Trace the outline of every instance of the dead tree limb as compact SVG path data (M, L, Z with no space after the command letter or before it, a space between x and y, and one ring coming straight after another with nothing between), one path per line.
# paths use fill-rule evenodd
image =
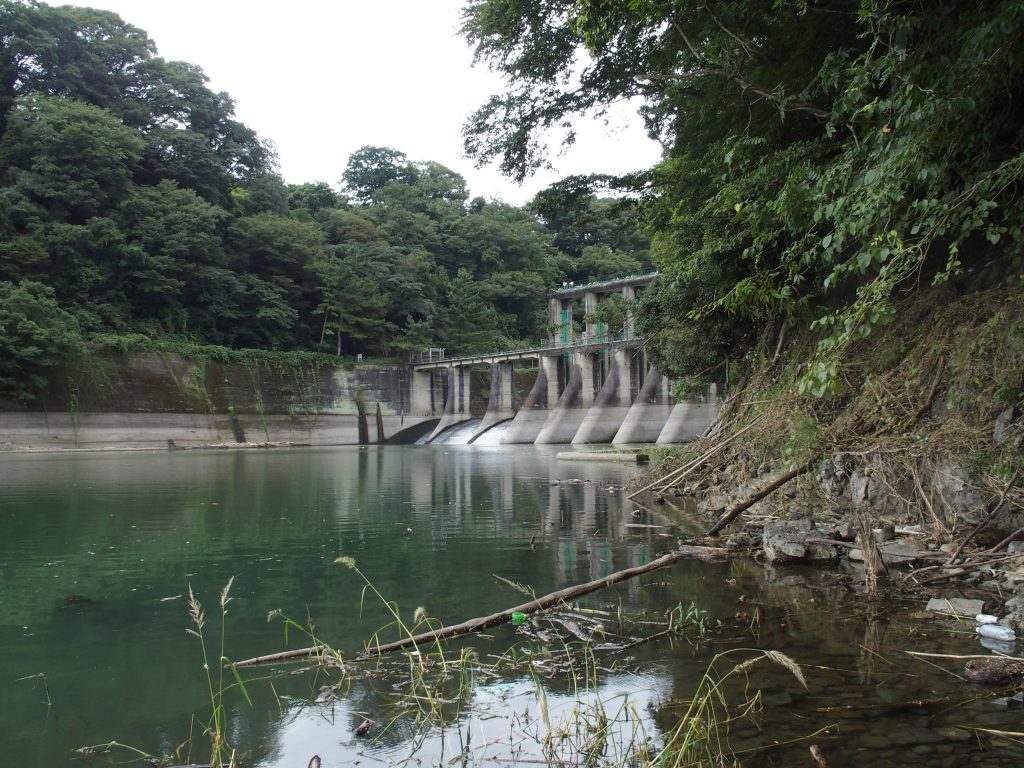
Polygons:
M369 646L355 657L353 661L363 661L400 650L427 645L441 639L452 638L481 631L510 621L514 613L528 614L549 608L566 601L687 559L721 561L741 556L738 552L724 548L686 545L681 545L675 550L644 565L621 570L605 577L562 589L511 608L492 614L401 639L391 643ZM235 667L253 666L258 664L332 655L331 651L323 645L277 653L234 662Z
M813 462L806 462L785 474L740 504L735 506L721 517L704 535L709 536L715 535L728 525L743 512L794 478L808 471L812 466Z
M1020 470L1016 469L1012 476L1006 484L1001 492L997 503L969 533L950 556L946 564L953 565L959 558L961 554L969 542L994 519L1004 506L1007 500L1007 495L1018 478Z
M664 484L666 488L681 481L690 472L711 458L752 427L760 420L761 416L759 416L737 432L721 441L704 453L664 476L628 495L631 500L642 493L655 488Z

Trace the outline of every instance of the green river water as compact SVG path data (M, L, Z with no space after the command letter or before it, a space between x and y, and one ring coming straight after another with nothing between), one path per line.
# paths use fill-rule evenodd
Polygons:
M74 749L116 741L156 755L171 755L194 735L175 763L204 763L210 756L198 734L210 711L200 643L190 634L187 597L190 586L204 606L212 667L217 667L220 592L232 577L224 653L233 660L310 644L267 613L279 609L350 657L390 620L384 604L366 593L359 575L334 561L347 555L409 621L417 607L448 624L496 611L526 600L509 581L541 594L646 562L671 549L687 520L636 509L621 488L637 470L624 465L557 460L555 447L411 446L407 447L0 455L0 765L22 767L122 763L134 756L123 749L82 759ZM818 744L831 765L1019 765L1024 718L1017 702L998 695L962 703L985 692L949 674L957 665L916 661L902 651L982 653L969 625L909 618L918 605L888 605L876 619L842 579L805 570L767 571L749 562L714 564L692 560L606 589L579 600L580 617L597 617L612 639L653 634L672 606L704 616L704 629L594 657L574 674L544 659L576 640L559 625L527 625L555 640L547 646L522 627L505 626L451 647L473 646L482 662L533 654L537 665L475 676L472 686L442 703L443 719L417 723L396 668L408 662L396 655L381 669L358 664L330 698L320 688L340 678L313 673L289 674L297 665L247 669L248 703L237 689L227 694L228 736L246 766L303 768L316 753L325 768L346 765L481 765L586 764L597 721L607 729L590 762L613 765L629 763L630 749L645 741L656 751L714 655L733 648L777 649L801 663L806 690L781 665L759 664L729 696L756 699L750 717L732 723L728 738L746 765L813 766L809 745ZM622 614L653 622L619 624ZM856 710L823 712L821 707L857 706ZM922 698L945 703L904 706Z

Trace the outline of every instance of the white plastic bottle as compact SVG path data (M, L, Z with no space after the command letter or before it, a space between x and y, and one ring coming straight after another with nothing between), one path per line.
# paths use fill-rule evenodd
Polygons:
M983 624L976 627L976 630L981 636L1008 642L1015 640L1015 633L1011 628L996 624Z

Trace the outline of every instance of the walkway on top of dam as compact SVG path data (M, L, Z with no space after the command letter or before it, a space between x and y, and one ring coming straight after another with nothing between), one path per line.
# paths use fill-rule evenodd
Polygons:
M644 345L645 337L636 335L631 308L626 309L622 318L622 325L613 330L599 318L601 304L613 297L620 297L628 302L634 301L642 290L658 276L657 272L611 280L583 284L563 283L562 289L551 291L548 295L550 336L545 344L523 349L483 353L448 358L444 349L434 348L423 353L411 362L414 370L421 372L448 368L497 363L580 352L591 352L601 349L635 348Z
M569 344L554 343L523 349L454 357L448 357L442 354L431 358L426 353L412 362L413 370L422 371L447 368L453 366L469 366L527 359L534 359L544 356L582 351L591 351L601 348L609 349L639 347L646 341L645 337L635 336L613 336L605 335L588 338L585 334Z

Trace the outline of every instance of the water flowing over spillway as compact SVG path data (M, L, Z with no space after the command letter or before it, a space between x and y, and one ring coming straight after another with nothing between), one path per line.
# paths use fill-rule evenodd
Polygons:
M489 429L471 443L469 442L482 423L482 419L473 419L466 422L459 424L444 432L429 444L436 445L459 445L496 446L501 444L502 437L507 431L511 425L511 421L500 423ZM419 440L415 444L427 444L427 435Z
M447 430L435 439L431 444L458 445L463 445L468 444L470 439L481 423L481 419L473 419L457 425Z
M488 430L478 437L472 444L476 446L497 446L501 444L503 437L512 425L512 421L510 420L498 424Z

